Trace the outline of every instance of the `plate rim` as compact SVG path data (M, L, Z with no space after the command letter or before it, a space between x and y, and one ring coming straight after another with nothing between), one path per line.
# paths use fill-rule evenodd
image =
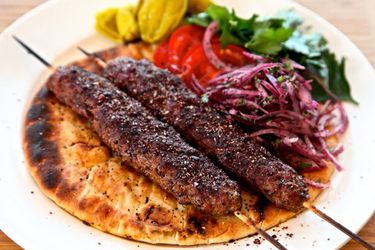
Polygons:
M343 38L352 45L353 49L356 49L356 54L367 62L366 66L370 66L374 76L375 74L374 66L373 66L370 61L364 54L360 48L342 31L317 13L308 8L303 5L292 0L283 0L284 2L293 4L293 5L297 6L324 25L337 35ZM36 6L18 18L6 27L0 34L0 39L4 39L6 35L11 34L12 30L14 30L25 22L29 18L39 14L39 13L45 9L47 9L51 6L63 1L64 0L50 0ZM12 232L13 230L8 227L5 230L2 226L1 230L9 237L15 242L21 246L26 246L29 244L24 244L23 240L18 237L16 232ZM369 215L366 221L363 221L360 226L353 231L357 232L362 229L365 224L371 219L375 211L375 207L371 215ZM341 247L347 243L351 239L347 236L345 240L337 247Z

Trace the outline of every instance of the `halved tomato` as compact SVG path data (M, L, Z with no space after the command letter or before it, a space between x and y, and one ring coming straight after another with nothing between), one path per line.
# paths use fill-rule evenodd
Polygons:
M203 87L207 86L208 82L222 71L211 64L206 55L203 48L203 44L204 28L194 25L184 25L179 28L173 33L168 41L161 44L157 49L154 55L154 61L157 66L168 69L172 72L179 75L187 85L190 88L193 75ZM243 56L244 48L234 45L229 45L222 49L220 43L218 36L212 39L212 47L218 58L230 66L239 67L251 62L247 58Z
M169 44L168 40L160 44L155 51L153 56L153 60L155 65L161 68L167 68L169 64L168 65L169 51Z
M177 73L181 73L181 69L183 62L182 60L185 55L186 54L195 49L195 47L201 44L203 38L204 30L203 28L198 26L192 25L185 25L176 30L171 36L169 42L169 67L171 71Z

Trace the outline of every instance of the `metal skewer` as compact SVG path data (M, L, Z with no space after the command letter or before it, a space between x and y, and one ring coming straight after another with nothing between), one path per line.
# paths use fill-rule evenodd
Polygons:
M375 247L370 244L364 240L358 235L354 233L342 225L326 214L317 208L313 205L307 202L303 202L303 206L311 211L341 231L347 235L355 241L360 244L365 248L371 250L375 250Z
M54 67L47 61L33 50L21 40L17 37L13 35L12 34L13 39L14 39L30 54L37 58L42 64L48 68L54 69Z
M107 65L106 61L104 59L97 55L93 53L91 53L87 51L79 46L77 46L78 50L79 50L85 55L88 57L94 58L96 63L102 68L105 68Z
M237 211L234 213L236 217L240 219L241 221L249 226L253 226L260 235L262 236L271 243L277 248L282 250L286 250L286 248L284 246L271 236L265 231L256 225L254 221L250 218L244 215L239 211Z

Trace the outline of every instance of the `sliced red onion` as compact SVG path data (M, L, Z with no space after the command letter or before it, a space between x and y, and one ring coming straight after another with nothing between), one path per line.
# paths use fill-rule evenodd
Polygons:
M317 137L327 138L335 135L340 132L343 126L344 125L340 123L340 124L333 129L329 130L325 130L318 132L314 133L314 136Z
M256 88L264 99L265 98L269 95L268 94L266 90L265 90L263 86L259 83L256 83L255 86Z
M308 179L304 179L305 183L310 186L314 188L321 189L325 189L329 187L330 186L329 183L324 183L316 182L312 180Z
M294 138L298 138L298 140L289 140L281 141L287 146L293 148L295 148L297 152L315 161L318 160L320 163L321 161L320 157L324 156L324 155L320 153L312 154L308 147L302 143L302 142L298 137L298 136L285 130L279 129L263 129L256 132L250 134L251 137L255 137L266 134L273 134L281 138L287 138L285 137Z
M263 108L258 104L255 102L244 99L238 98L235 99L229 99L224 101L223 104L227 104L231 105L235 107L245 107L251 109L256 109L261 111L266 114L269 112Z
M298 113L300 113L300 109L299 104L296 97L295 92L295 91L291 82L287 81L285 83L287 87L289 95L289 96L291 99L294 111Z
M282 59L281 61L284 63L288 63L290 64L292 68L300 70L305 70L305 67L303 65L299 64L293 60L291 59Z
M235 69L234 71L222 74L215 78L209 81L210 86L211 85L215 85L221 83L226 83L234 81L237 82L244 84L248 83L253 77L261 71L271 68L278 67L282 65L278 63L265 63L263 64L259 64L258 66L254 67L249 67L248 65L238 69Z
M332 101L331 100L327 100L321 107L320 109L320 113L323 114L329 113L334 109L334 105L332 105Z
M337 103L341 118L341 122L343 125L339 131L339 133L344 134L347 129L349 125L349 119L347 114L344 108L342 103L340 102Z
M237 115L238 113L238 111L234 109L230 109L229 112L229 114L233 115Z
M336 157L344 151L344 147L340 142L340 144L336 146L332 151L331 149L331 154Z
M246 119L251 122L252 125L254 125L254 123L252 121L256 119L257 116L255 115L249 115L238 111L238 114L240 114L240 116Z
M310 149L313 154L316 154L316 149L312 142L311 141L308 135L304 135L304 140L308 148Z
M285 146L287 146L292 150L311 160L315 162L322 168L326 168L327 166L327 164L322 160L325 159L324 155L320 153L314 153L305 145L299 141L295 142L297 143L285 144Z
M295 137L284 137L282 140L282 142L286 145L290 145L297 142L299 139L296 135Z
M315 124L302 115L293 111L285 110L281 110L277 111L270 112L266 115L261 116L257 119L259 120L268 119L268 118L277 117L282 117L289 120L298 120L297 122L301 123L305 123L309 125L307 126L315 127Z
M301 85L298 89L298 96L302 103L309 109L316 109L318 105L318 103L313 100L311 94L309 90L304 87L306 86Z
M257 66L250 69L245 72L241 78L241 82L246 83L252 79L256 75L261 71L263 71L267 69L278 67L282 66L281 65L280 63L263 63L265 64L260 64Z
M264 88L270 92L271 92L272 95L278 97L280 94L275 87L271 84L264 80L263 81L262 79L261 84Z
M199 96L206 92L205 88L202 86L200 84L195 75L193 74L191 78L191 87L192 87L194 92Z
M245 90L234 88L225 88L227 89L223 89L222 92L225 97L232 98L244 98L248 100L252 100L256 97L262 95L258 92L260 91L253 91Z
M247 51L244 51L243 54L245 57L246 58L250 60L257 61L259 63L263 63L267 61L267 59L265 57L251 53Z
M213 50L211 41L213 37L218 30L219 28L219 24L215 21L214 20L207 28L204 34L203 41L203 48L206 56L210 63L215 67L222 70L227 71L231 70L231 67L227 65L227 64L220 60Z
M304 87L309 91L313 90L312 89L312 84L311 86L312 80L306 80L302 78L301 80ZM301 77L303 76L298 75Z
M319 138L320 146L322 147L323 151L328 159L329 160L330 160L338 172L343 170L343 168L339 162L337 160L334 155L330 152L326 143L322 138Z
M258 126L261 125L265 127L274 128L276 128L286 130L296 134L309 135L311 134L311 130L310 128L298 127L292 122L291 121L287 122L283 121L267 121L263 123L256 123L254 124Z
M276 90L277 90L279 95L283 95L284 94L284 90L280 87L280 84L279 84L277 79L275 77L268 73L267 75L266 73L266 76Z
M318 121L317 126L319 132L314 133L313 136L318 137L323 137L325 138L330 136L338 132L333 131L333 134L332 131L325 130L326 125L333 119L335 118L335 116L331 114L323 114Z

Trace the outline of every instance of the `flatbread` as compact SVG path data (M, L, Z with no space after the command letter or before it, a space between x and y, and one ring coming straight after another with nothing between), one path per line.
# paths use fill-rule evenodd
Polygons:
M24 150L29 171L44 194L65 210L84 222L100 230L125 238L156 244L192 245L218 243L241 238L255 233L255 229L244 224L233 215L223 216L213 216L199 212L192 207L179 204L174 198L148 179L127 166L122 164L119 157L114 156L110 149L104 145L85 119L74 113L70 108L59 102L47 88L43 87L35 97L28 111L24 129ZM277 208L246 188L242 188L242 195L243 203L242 212L256 221L261 228L267 229L296 216L296 213ZM151 58L153 47L142 43L124 45L98 53L102 58L107 59L123 56L130 56L138 59L146 57ZM305 177L323 183L328 182L333 168L332 166L322 171L306 174ZM87 58L75 63L97 73L100 71L93 60ZM311 202L318 196L321 190L310 188Z

